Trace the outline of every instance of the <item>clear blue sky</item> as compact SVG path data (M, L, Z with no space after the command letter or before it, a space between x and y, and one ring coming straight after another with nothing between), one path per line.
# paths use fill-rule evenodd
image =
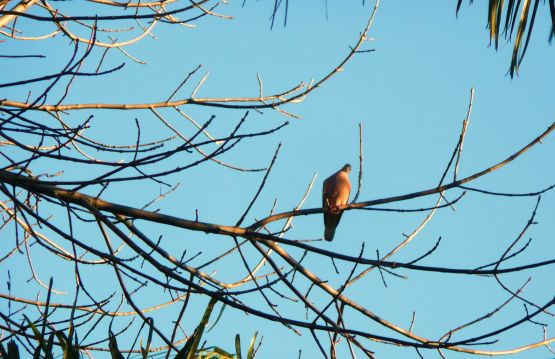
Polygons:
M486 3L464 4L456 20L455 1L399 2L383 0L369 35L373 40L363 46L376 52L358 54L343 70L300 104L288 105L285 109L303 117L272 136L247 142L221 158L235 165L255 168L267 166L279 142L282 146L277 163L246 224L267 215L277 197L277 212L291 210L300 199L315 172L319 175L304 208L320 207L321 182L348 161L355 166L351 178L355 188L358 171L358 122L364 125L364 178L360 200L370 200L435 187L456 143L467 110L470 88L475 88L474 105L460 167L461 178L503 160L543 131L554 121L555 48L548 45L548 6L541 6L533 37L518 77L511 79L507 74L513 45L503 42L498 52L489 46L486 24ZM200 64L210 75L197 97L237 97L258 95L257 73L262 77L265 94L284 91L302 81L318 80L340 62L363 29L374 3L328 1L327 17L324 1L290 3L287 27L281 26L282 16L271 31L269 19L272 4L254 1L223 3L217 10L233 17L233 21L210 17L199 20L195 29L160 26L153 31L158 40L148 39L125 49L148 64L138 65L114 50L109 52L103 68L126 62L126 68L110 77L77 80L65 102L156 102L166 99L187 73ZM435 340L452 328L489 312L509 297L492 278L397 271L409 278L403 280L386 274L386 289L378 272L373 272L345 293L380 316L407 329L416 310L415 333ZM535 198L506 199L470 193L452 209L441 210L415 240L392 259L408 262L429 250L440 235L443 239L439 248L421 264L470 268L496 260L524 227L535 204ZM171 183L181 182L179 190L157 205L161 212L192 219L197 208L202 221L233 225L256 191L263 174L241 173L212 164L207 164L165 179ZM313 245L355 256L364 242L367 256L375 259L376 250L385 255L423 220L425 213L403 214L351 211L344 215L333 243L317 242ZM264 337L258 358L296 358L302 349L302 358L320 357L309 331L298 336L282 326L227 308L218 326L207 335L208 343L232 350L235 332L247 343L255 330ZM555 183L555 141L552 134L544 143L502 169L471 184L491 191L530 192ZM146 140L170 135L149 112L96 112L92 134L109 142L134 142L135 134L134 118L141 119ZM0 52L46 53L47 59L3 60L1 77L9 80L54 71L67 54L51 45L8 41L0 45ZM231 247L233 240L143 223L142 227L153 239L163 234L166 247L177 254L204 252L197 265ZM544 194L534 224L524 238L534 238L528 250L508 264L517 265L555 257L555 192ZM546 303L555 293L552 266L503 277L513 290L532 277L524 295L537 303ZM106 200L140 207L160 192L158 185L147 182L113 187L102 195ZM542 340L542 328L529 322L501 337L491 349L509 349ZM240 111L183 108L199 122L214 114L218 116L211 130L213 136L223 135L244 114ZM526 315L522 302L513 301L503 312L457 338L469 337L502 327ZM310 254L303 263L335 286L348 275L351 267L341 262L337 276L329 260ZM323 236L321 215L294 219L295 228L285 235L291 239L314 239ZM265 110L263 115L250 111L246 129L259 130L279 125L287 119L275 111ZM246 275L238 256L212 268L219 279L233 281ZM415 358L413 350L374 343L377 358ZM347 313L355 328L383 335L394 335L376 324ZM22 281L30 276L23 257L16 263L26 270L11 275L21 278L15 293L34 293L39 287L25 287ZM194 301L185 318L189 332L198 321L205 301ZM146 307L168 297L153 287L146 288L140 302ZM305 320L303 305L286 303L279 309L284 315ZM412 209L435 204L435 197L394 205ZM521 359L553 357L544 347L520 354ZM182 131L194 131L171 110L162 110ZM66 179L94 175L85 168L66 168ZM88 274L91 285L105 282L112 272ZM162 326L175 318L177 307L164 312L158 323ZM0 94L0 98L25 99L26 89ZM56 4L79 14L80 2ZM88 112L75 112L70 118L76 121L86 119ZM59 279L58 287L71 291L73 284ZM267 309L258 295L249 299L260 308ZM53 262L36 259L38 267L51 268ZM554 326L553 317L543 316L537 320ZM422 351L426 359L439 357L436 352ZM101 238L91 235L88 241L101 245ZM68 39L59 38L53 42L63 47ZM321 292L310 298L322 304ZM461 192L453 191L446 196L452 200ZM466 357L447 352L448 359ZM3 278L9 263L0 265ZM348 357L343 344L340 357ZM86 70L94 70L96 64L92 61ZM298 259L302 253L290 250ZM190 86L180 94L189 95Z

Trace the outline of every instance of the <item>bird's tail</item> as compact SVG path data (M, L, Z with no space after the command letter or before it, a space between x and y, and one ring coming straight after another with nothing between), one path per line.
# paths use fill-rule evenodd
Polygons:
M331 226L326 226L324 233L324 239L328 241L332 241L334 237L335 233L335 227Z
M337 212L328 210L324 214L324 226L325 224L324 238L328 241L334 240L333 239L335 234L336 228L337 227L342 216L342 211Z

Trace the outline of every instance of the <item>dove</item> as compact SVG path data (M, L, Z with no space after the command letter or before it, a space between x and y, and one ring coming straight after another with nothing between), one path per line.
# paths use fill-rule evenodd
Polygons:
M324 223L325 227L324 236L325 240L329 241L333 240L336 228L341 218L343 211L338 208L346 204L347 204L350 195L351 185L348 175L352 168L350 164L345 164L340 170L324 180L323 185L322 198L324 213Z

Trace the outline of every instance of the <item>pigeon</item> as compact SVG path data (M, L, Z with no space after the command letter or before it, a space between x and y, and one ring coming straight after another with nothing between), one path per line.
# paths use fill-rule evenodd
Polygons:
M350 164L345 164L340 170L329 177L323 182L323 189L322 198L324 213L324 222L325 228L324 235L324 239L328 241L333 240L336 228L341 218L343 211L338 208L346 204L347 204L350 195L351 185L348 175L352 168Z

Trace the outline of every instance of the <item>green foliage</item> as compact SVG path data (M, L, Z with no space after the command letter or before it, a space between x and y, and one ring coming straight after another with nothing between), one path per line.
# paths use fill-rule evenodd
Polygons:
M500 34L504 36L507 41L511 41L514 33L517 18L519 18L516 34L514 41L512 57L509 72L512 78L517 72L527 50L533 28L535 22L540 0L489 0L488 13L488 23L490 42L493 42L496 50L498 49L499 40ZM548 0L549 8L551 19L551 29L549 39L550 43L555 35L555 0ZM456 11L458 15L462 3L462 0L458 0ZM503 19L502 19L504 13L504 22L502 25ZM503 29L500 33L501 27Z
M152 338L154 328L153 321L150 317L149 320L149 332L146 347L147 348L143 349L142 344L142 339L141 342L140 347L143 358L143 359L147 359L148 358L148 354L150 351L150 349Z
M80 358L79 349L72 344L71 338L73 335L73 327L70 325L69 332L69 339L63 332L57 331L51 331L48 335L39 331L35 323L31 321L25 314L24 317L27 322L28 327L33 331L34 338L37 342L33 357L36 358L54 359L54 342L56 338L60 347L62 350L62 359L76 359ZM19 348L13 339L8 342L6 351L2 343L0 343L0 357L8 359L20 359Z
M183 348L178 353L174 359L235 359L233 358L242 359L241 351L240 338L239 333L235 337L235 344L236 354L234 355L216 346L212 347L198 349L198 347L207 324L214 307L217 302L217 298L212 298L209 303L199 324ZM246 359L254 359L254 344L256 339L257 333L255 333L248 350ZM225 306L223 306L215 322L210 329L210 330L214 327L221 317Z
M73 326L70 325L69 330L69 338L65 336L64 332L55 332L63 352L62 359L76 359L80 358L79 350L74 346L72 344L71 339L73 335Z
M199 347L204 333L214 307L217 302L217 298L212 298L205 309L202 319L192 334L183 347L179 350L174 359L242 359L240 334L236 334L235 339L235 348L236 354L232 354L217 346L205 347ZM35 349L34 358L54 358L53 345L56 337L59 345L63 352L62 359L76 359L80 358L79 350L71 341L73 334L73 326L69 327L69 339L63 332L55 331L51 332L48 336L48 341L46 334L40 332L34 323L25 316L28 325L31 329L38 344ZM20 359L19 350L17 344L11 339L7 345L7 352L0 341L0 357L3 359ZM124 357L118 347L116 336L110 330L108 340L108 345L112 359L123 359ZM140 345L141 357L144 359L148 358L151 346L153 331L153 325L150 326L146 347ZM255 355L255 345L258 332L255 332L249 346L245 359L254 359ZM208 329L210 330L215 326L221 317L225 306L224 304L214 324Z
M7 346L8 348L7 352L4 347L0 342L0 354L2 358L15 359L19 359L19 350L16 344L13 340L9 341Z
M247 352L247 358L245 359L253 359L255 354L255 350L254 347L258 333L256 331L251 340L248 351Z
M116 338L114 334L110 331L109 336L109 348L111 355L112 359L122 359L124 358L120 351L119 351Z

